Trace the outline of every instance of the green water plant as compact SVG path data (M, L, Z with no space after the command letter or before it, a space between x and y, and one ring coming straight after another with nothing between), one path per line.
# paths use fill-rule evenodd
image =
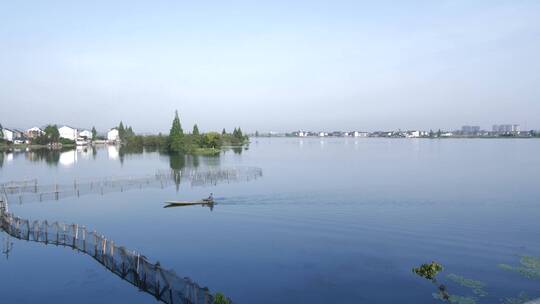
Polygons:
M443 270L443 269L442 265L434 261L430 262L432 263L427 264L423 264L416 268L414 268L411 270L419 276L436 282L436 275Z
M452 281L462 286L470 288L474 294L480 297L484 297L485 296L489 294L484 290L484 289L486 285L485 283L471 279L465 278L461 276L454 274L450 274L446 277Z
M436 285L438 290L438 295L441 299L445 300L449 300L450 295L447 291L446 286L442 284L438 284L436 278L437 274L443 270L443 266L435 261L430 262L432 263L427 264L423 264L416 268L411 269L414 273L421 277L432 281L432 283Z
M522 256L520 259L520 266L515 266L504 264L498 264L499 268L510 271L516 272L530 279L540 279L540 257L528 256Z
M213 304L232 304L232 301L224 296L223 294L218 292L214 295L214 299Z

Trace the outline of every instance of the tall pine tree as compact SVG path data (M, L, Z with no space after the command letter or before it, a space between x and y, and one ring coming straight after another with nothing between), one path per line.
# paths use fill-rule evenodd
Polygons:
M192 134L197 136L201 134L200 133L197 125L196 123L193 127L193 129Z
M184 150L184 136L179 117L178 112L179 111L175 111L175 117L173 120L169 135L169 150L172 152L183 152Z
M92 138L95 139L96 139L97 135L97 131L95 127L96 126L93 126L91 131L92 135Z
M124 140L125 138L125 129L122 121L119 123L118 130L120 140Z
M243 134L240 127L238 127L237 132L237 137L238 139L242 139L243 138Z

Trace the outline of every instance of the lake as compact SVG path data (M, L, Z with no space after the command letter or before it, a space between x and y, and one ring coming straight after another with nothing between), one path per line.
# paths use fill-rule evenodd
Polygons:
M10 211L24 218L83 224L102 233L114 241L140 253L182 276L186 276L215 292L219 291L238 303L443 303L433 297L439 286L412 273L412 268L435 260L445 268L437 277L461 303L512 303L509 298L540 298L540 265L520 264L520 259L540 256L540 141L532 139L430 139L278 138L253 138L249 148L228 150L218 157L174 157L154 151L123 151L114 146L56 152L34 152L16 151L0 155L0 182L35 179L44 184L72 184L74 180L151 175L160 170L193 168L215 170L220 168L255 167L262 169L262 176L252 180L200 185L185 183L163 187L151 187L103 194L95 193L57 200L10 202ZM1 232L3 254L0 258L0 300L5 303L156 303L156 299L122 280L88 256L68 248L18 240ZM197 206L163 208L165 201L201 199L213 192L217 203L213 208Z

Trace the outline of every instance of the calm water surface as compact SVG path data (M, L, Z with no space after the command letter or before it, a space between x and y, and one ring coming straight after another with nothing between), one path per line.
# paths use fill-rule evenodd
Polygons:
M9 205L14 213L25 218L83 224L108 236L117 243L142 253L152 260L215 291L221 291L238 303L439 303L433 296L435 285L414 275L410 268L435 259L446 267L439 277L454 295L475 296L472 290L447 279L451 273L483 282L487 295L475 298L477 303L502 303L501 298L516 297L523 291L530 297L540 297L540 281L497 267L502 263L518 266L520 255L540 256L540 140L506 140L296 139L260 139L253 139L248 150L227 151L220 157L174 158L155 152L121 153L114 147L41 154L17 152L0 155L0 182L35 178L46 184L113 176L139 176L174 167L210 167L255 166L263 169L263 177L249 182L193 187L187 184L159 189L151 188L103 195L93 194L64 200ZM0 303L156 303L154 299L113 275L89 257L66 248L21 241L1 233L4 255L0 256ZM200 206L163 209L163 201L197 199L207 196L212 191L219 204L212 210Z

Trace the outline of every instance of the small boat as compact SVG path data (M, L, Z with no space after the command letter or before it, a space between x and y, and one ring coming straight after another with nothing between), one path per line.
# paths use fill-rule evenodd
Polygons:
M164 208L174 207L181 206L202 205L212 205L214 204L214 200L212 199L201 199L203 200L191 201L168 201L164 202L168 205L164 206Z

